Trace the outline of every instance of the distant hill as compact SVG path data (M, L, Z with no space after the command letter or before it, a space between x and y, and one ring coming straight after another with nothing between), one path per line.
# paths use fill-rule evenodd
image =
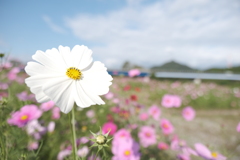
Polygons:
M213 73L224 73L228 72L233 73L238 73L239 75L240 71L240 66L236 67L228 68L213 68L205 70L204 71L204 72Z
M178 63L174 61L171 61L169 62L159 66L155 66L151 68L151 71L154 72L164 71L173 72L194 72L198 70L194 69L193 69L185 65Z

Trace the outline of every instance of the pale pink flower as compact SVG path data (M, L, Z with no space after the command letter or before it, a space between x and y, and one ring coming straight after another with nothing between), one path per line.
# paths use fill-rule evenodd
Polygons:
M182 102L180 97L176 95L172 95L173 100L174 102L173 107L178 107L176 108L180 107Z
M111 101L113 101L113 103L117 104L121 101L117 98L115 98Z
M52 119L59 119L60 117L60 108L56 107L55 106L52 110Z
M153 117L155 120L159 120L159 119L161 112L161 111L158 106L154 105L150 107L148 111L149 115Z
M1 90L5 90L8 89L8 84L6 83L0 83L0 88Z
M189 107L185 107L182 112L182 116L183 116L185 120L190 121L194 119L195 117L195 111L192 107L188 106Z
M42 103L40 106L40 107L43 111L47 111L53 108L55 104L53 101L47 101L49 102Z
M55 127L55 123L56 122L53 121L49 122L49 123L47 128L48 132L52 133L54 131Z
M197 143L193 146L195 146L195 149L198 155L199 156L207 160L225 160L228 159L224 156L216 152L212 152L204 145L200 143Z
M236 129L238 133L239 131L240 133L240 122L239 122Z
M89 118L93 118L95 115L95 114L94 110L90 110L86 112L86 116Z
M19 127L23 127L24 126L29 122L35 119L37 119L42 116L42 111L38 109L39 108L35 105L27 105L23 106L20 110L20 111L15 112L11 114L11 118L9 120L8 118L8 123L12 125L15 125Z
M131 135L129 131L123 128L119 130L114 134L113 138L114 136L112 143L114 144L118 144L120 140L121 141L122 141L126 139L131 138Z
M38 120L35 119L29 122L28 123L26 126L26 130L29 135L34 135L36 133L44 133L46 130L46 128L42 126L41 125Z
M101 160L101 158L97 157L95 156L97 155L92 155L88 157L88 160Z
M112 122L108 122L104 124L102 128L103 133L105 134L109 132L109 135L114 135L114 133L115 133L117 129L117 125Z
M147 126L143 126L142 128L141 126L140 132L139 130L138 136L140 140L141 145L145 148L156 143L156 136L155 129L154 129L151 127Z
M148 114L146 113L142 113L139 115L139 119L143 121L147 120L148 118Z
M166 119L162 119L160 123L160 126L163 132L163 133L167 135L173 133L174 129L174 128L170 121Z
M64 149L66 150L63 150L58 153L57 160L64 160L64 158L70 155L71 155L72 151L68 149Z
M163 96L162 101L161 103L163 107L169 108L173 107L175 103L174 98L172 95L169 95L167 94Z
M131 71L130 69L128 73L129 77L132 77L139 76L141 72L140 71L139 69L131 69Z
M163 142L161 142L158 144L158 148L161 150L165 150L169 149L169 145Z
M186 154L181 154L183 153L177 155L177 159L182 160L191 160L191 159L190 155Z
M88 147L85 146L83 147L77 151L77 155L80 157L86 157L89 152L89 151Z
M105 94L105 98L108 99L112 99L114 96L115 95L111 92L107 92L109 93Z
M16 67L11 70L10 71L7 75L8 79L11 80L15 80L17 77L17 75L20 71L20 69Z
M28 145L28 150L34 150L38 149L38 142L34 141L35 142L30 142Z

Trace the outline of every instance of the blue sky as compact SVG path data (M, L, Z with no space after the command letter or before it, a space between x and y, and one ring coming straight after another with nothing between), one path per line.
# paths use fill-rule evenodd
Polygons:
M54 0L48 1L44 0L40 1L34 0L14 0L8 1L0 0L0 52L9 53L11 57L18 58L25 62L31 60L31 56L38 50L46 50L52 48L56 48L60 45L72 47L77 44L88 46L93 52L93 59L103 61L107 67L114 68L120 68L123 62L127 60L134 63L145 67L149 67L162 64L168 61L173 60L189 65L189 66L202 69L212 67L225 67L229 66L240 65L240 0L234 0L159 0L84 0L74 1Z

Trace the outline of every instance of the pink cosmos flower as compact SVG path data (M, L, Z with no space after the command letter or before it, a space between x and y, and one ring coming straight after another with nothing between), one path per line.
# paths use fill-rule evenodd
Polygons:
M163 132L163 133L167 135L173 133L174 129L174 128L170 121L166 119L162 119L160 123L160 126Z
M127 138L121 141L117 141L119 142L117 144L113 144L112 148L112 152L114 155L112 159L113 160L140 160L140 156L139 149L140 149L139 144L135 142L132 138Z
M162 101L161 103L163 107L169 108L173 107L175 102L174 101L174 97L171 95L166 94L166 95L163 96Z
M190 155L186 154L178 154L177 157L177 159L182 160L191 160L191 159Z
M145 148L156 143L156 138L155 129L154 129L151 127L147 126L143 126L142 128L141 126L140 132L139 130L138 136L140 140L141 145Z
M240 133L240 122L239 122L236 129L238 133L239 131Z
M163 142L161 142L158 144L158 148L161 150L167 150L169 147L169 145Z
M187 147L186 142L184 140L174 139L171 141L171 149L173 150L180 151L183 147Z
M197 143L193 146L195 146L195 149L198 155L199 156L207 160L226 160L227 158L220 154L215 152L211 152L206 146L200 143Z
M18 99L22 101L33 100L34 100L34 96L35 97L33 94L27 95L29 94L25 91L22 92L18 94L17 95Z
M141 72L140 71L139 69L131 69L133 70L129 70L128 74L130 78L131 77L139 76Z
M5 90L8 89L8 84L6 83L0 83L0 88L1 90Z
M26 126L26 130L29 135L34 135L36 133L44 133L46 130L46 128L42 126L41 125L38 120L35 119L29 122L28 123Z
M11 118L9 120L8 118L8 123L12 125L15 125L19 127L23 127L24 126L29 122L35 119L37 119L42 116L42 111L38 109L39 108L35 105L27 105L23 106L20 110L20 111L15 112L11 114Z
M117 129L117 125L112 122L108 122L104 124L102 128L103 133L105 134L109 132L110 131L109 135L114 135L114 133L115 133Z
M64 150L63 150L58 153L57 160L64 160L64 158L70 155L71 155L72 151L73 150L66 149Z
M174 102L173 107L178 107L176 108L180 107L182 102L180 97L176 95L173 95L172 97Z
M59 119L60 117L60 108L56 107L55 106L52 110L52 119Z
M194 119L195 117L195 111L192 107L188 106L189 107L185 107L182 112L182 116L183 116L185 120L190 121Z
M55 104L53 101L47 101L49 102L42 103L40 106L41 109L46 112L47 111L53 108Z
M146 113L141 113L139 116L140 120L144 121L148 119L148 114Z
M119 130L112 136L114 137L112 142L113 144L114 145L119 143L119 141L122 141L126 139L131 138L131 135L129 131L123 128Z
M161 112L161 111L158 106L154 105L150 107L148 111L149 115L153 117L155 120L159 120L159 119Z
M77 155L80 157L86 157L89 152L89 151L88 147L85 146L83 147L77 151Z

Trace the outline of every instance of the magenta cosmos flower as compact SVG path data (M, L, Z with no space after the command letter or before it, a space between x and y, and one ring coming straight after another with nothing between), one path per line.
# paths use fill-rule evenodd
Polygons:
M53 101L47 101L49 102L42 103L40 106L40 107L43 111L47 111L53 108L55 104Z
M198 155L199 156L207 160L227 160L225 159L227 158L222 155L216 152L212 152L204 145L200 143L196 143L195 145L195 149Z
M42 111L38 109L39 108L35 105L27 105L23 106L20 110L20 111L15 112L11 114L11 118L9 120L8 118L8 123L12 125L15 125L19 127L23 127L24 126L29 122L35 119L37 119L42 115Z
M103 133L105 134L109 132L109 135L114 135L114 133L115 133L117 129L117 125L112 122L108 122L104 124L102 128Z
M142 113L139 115L139 119L142 121L144 121L148 119L148 114L146 113Z
M195 111L192 107L188 106L189 107L185 107L182 112L182 116L183 116L185 120L190 121L194 119L195 117Z
M128 72L129 77L134 77L140 75L140 70L138 69L133 69Z
M180 97L176 95L171 95L167 94L165 95L164 95L162 99L162 103L161 103L163 107L169 108L174 107L180 107L182 102L181 103L181 99Z
M119 142L132 137L131 136L131 135L129 131L123 128L119 130L114 134L114 137L112 143L114 144L118 144Z
M169 145L163 142L161 142L158 144L158 148L161 150L165 150L169 149Z
M153 117L155 120L159 120L159 119L161 112L161 111L158 106L154 105L150 107L148 111L149 115Z
M160 126L163 132L163 133L167 135L173 133L174 129L174 128L170 121L166 119L162 119L160 123Z
M141 145L146 148L147 147L156 143L156 138L155 129L154 129L151 127L147 126L143 126L142 128L141 126L140 132L139 130L138 136L140 140Z

